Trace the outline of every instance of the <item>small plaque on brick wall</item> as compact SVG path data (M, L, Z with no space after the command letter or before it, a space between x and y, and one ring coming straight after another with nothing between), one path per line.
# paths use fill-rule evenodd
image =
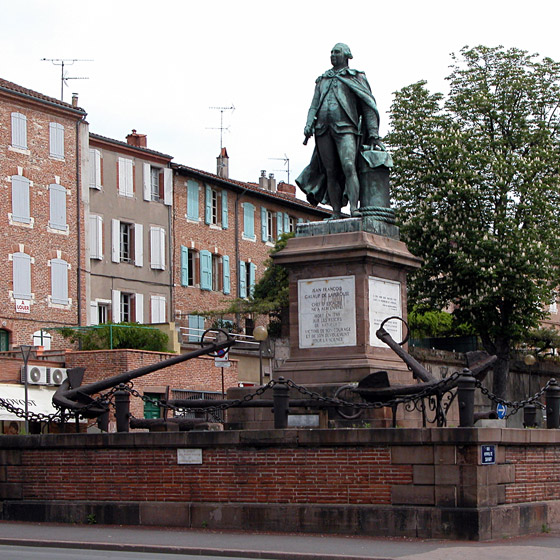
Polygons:
M202 464L202 449L177 449L177 464Z
M491 465L496 463L496 445L481 445L481 464L486 465Z

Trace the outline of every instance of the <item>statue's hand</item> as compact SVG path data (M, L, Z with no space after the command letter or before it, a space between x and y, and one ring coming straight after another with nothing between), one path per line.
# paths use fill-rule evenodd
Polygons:
M386 151L386 147L378 136L373 136L369 137L368 142L371 147L371 149L381 151Z
M307 138L313 136L313 126L309 125L306 125L304 129L304 136Z

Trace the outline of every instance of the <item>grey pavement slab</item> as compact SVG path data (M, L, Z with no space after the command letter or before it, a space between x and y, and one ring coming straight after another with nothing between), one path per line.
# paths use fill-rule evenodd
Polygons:
M560 560L560 531L485 543L395 538L390 538L272 533L232 532L168 528L56 524L12 522L0 522L0 544L39 546L54 546L111 550L147 551L164 553L205 554L221 557L241 555L254 558L269 558L301 560L338 559L359 560L363 559L440 560L526 560L533 557L542 560Z

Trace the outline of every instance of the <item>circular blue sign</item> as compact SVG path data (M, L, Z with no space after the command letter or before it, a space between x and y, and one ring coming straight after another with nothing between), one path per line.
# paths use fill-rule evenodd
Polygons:
M503 419L506 415L507 411L507 406L501 403L497 405L496 410L497 414L499 419Z

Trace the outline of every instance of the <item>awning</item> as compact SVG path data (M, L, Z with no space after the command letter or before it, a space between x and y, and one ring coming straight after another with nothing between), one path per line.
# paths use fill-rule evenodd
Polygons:
M58 412L52 405L52 397L56 390L56 387L28 386L28 413L49 415ZM24 411L25 409L25 389L24 385L14 384L0 384L0 398L6 401L11 405ZM24 418L19 417L5 409L0 402L0 420L9 420L24 421Z

